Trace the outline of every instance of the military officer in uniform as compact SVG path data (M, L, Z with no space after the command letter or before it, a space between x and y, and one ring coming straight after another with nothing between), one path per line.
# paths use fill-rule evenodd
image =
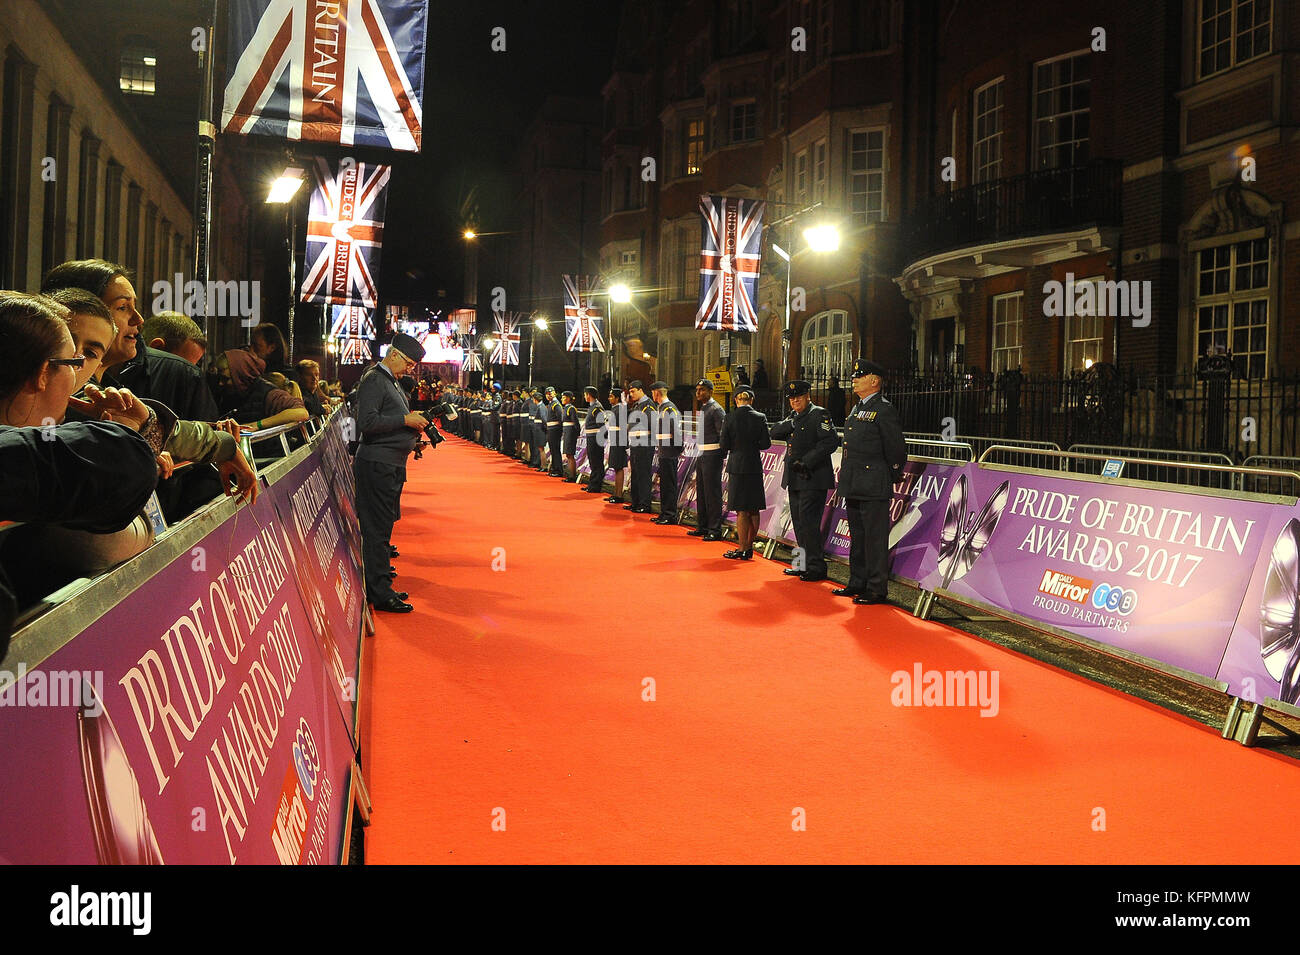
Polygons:
M770 434L773 439L787 439L787 444L781 485L788 489L791 515L797 542L804 558L802 563L784 571L786 575L797 576L806 581L819 581L827 579L827 567L824 555L821 523L828 493L836 484L830 456L841 443L827 410L811 403L811 384L803 380L787 382L783 389L793 414L771 427Z
M563 477L562 446L562 430L564 411L553 386L548 386L545 393L546 407L546 441L548 453L547 466L548 476Z
M696 385L695 394L700 406L698 418L697 441L698 456L696 466L698 497L698 526L688 534L711 542L723 539L722 477L724 458L720 443L726 412L713 396L714 386L710 379L702 379Z
M663 380L652 384L652 395L655 403L654 416L656 445L658 449L661 505L660 515L652 522L663 525L674 524L678 522L678 472L683 442L680 410L667 398L668 386Z
M605 416L606 436L606 444L608 451L607 467L614 471L613 494L605 499L608 504L622 504L629 458L627 440L627 406L623 399L622 389L612 387L608 393L609 409Z
M541 401L542 393L539 388L534 388L532 392L533 402L531 412L532 435L530 464L536 470L540 471L545 470L542 461L542 448L546 441L546 425L545 408Z
M577 483L576 450L577 437L580 424L573 392L566 390L561 395L562 407L562 446L564 470L564 480L568 483Z
M606 469L604 445L608 442L608 430L605 426L605 412L599 400L597 387L587 386L584 390L584 397L588 403L588 410L583 429L586 446L586 456L590 469L590 477L583 490L590 493L603 493L604 474Z
M761 452L772 445L766 416L752 408L754 393L750 386L743 385L735 390L736 406L725 420L721 440L721 449L727 456L726 466L729 475L728 502L730 509L735 512L738 547L722 554L727 559L750 560L753 554L753 543L757 535L759 518L766 505Z
M367 597L377 610L402 613L414 610L392 589L390 576L391 536L405 474L406 460L429 421L424 416L411 411L397 378L413 369L423 357L423 345L412 336L397 334L385 357L365 374L358 385L356 404L356 419L360 442L354 461L358 518L362 537L362 549Z
M628 384L629 405L627 420L627 436L631 469L630 492L630 503L623 507L634 513L650 513L652 509L652 471L654 452L653 412L654 404L645 393L643 383L638 379Z
M884 368L877 363L859 358L852 367L852 388L859 401L850 411L846 419L838 492L845 504L850 531L850 578L847 586L833 591L836 596L853 596L855 604L875 604L887 602L889 563L890 502L894 483L901 477L907 454L899 412L880 394Z

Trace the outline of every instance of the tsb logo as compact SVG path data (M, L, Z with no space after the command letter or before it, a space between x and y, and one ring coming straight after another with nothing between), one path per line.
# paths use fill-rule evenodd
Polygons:
M1128 616L1137 607L1138 597L1136 590L1126 590L1122 587L1102 583L1097 585L1092 595L1091 603L1097 609Z

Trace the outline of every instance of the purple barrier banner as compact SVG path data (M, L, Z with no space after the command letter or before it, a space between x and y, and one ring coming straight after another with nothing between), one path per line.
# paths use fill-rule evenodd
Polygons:
M340 860L354 750L336 703L336 676L326 666L313 640L311 619L292 578L298 567L270 494L245 505L39 665L0 675L0 754L8 773L5 821L0 827L0 859L16 864L336 863Z
M965 470L965 465L939 464L910 460L905 463L903 477L894 485L890 517L891 575L907 581L919 581L923 561L937 546L946 506L949 485ZM843 503L836 495L826 512L826 554L847 561L850 553L849 527ZM832 455L832 463L838 480L842 450L838 449Z
M949 486L940 533L921 563L919 581L927 590L940 587L949 575L948 590L1103 643L1215 678L1261 553L1272 545L1290 508L1262 502L985 469L970 464Z
M1274 508L1278 511L1263 534L1263 544L1242 601L1217 676L1228 684L1228 693L1247 700L1261 702L1269 697L1300 706L1300 549L1300 509Z
M339 485L343 476L325 467L323 453L318 449L269 487L267 493L278 511L293 572L291 577L310 620L309 631L331 675L331 687L342 716L356 746L356 709L364 587L353 545L359 547L359 537L349 538L330 495L331 478Z

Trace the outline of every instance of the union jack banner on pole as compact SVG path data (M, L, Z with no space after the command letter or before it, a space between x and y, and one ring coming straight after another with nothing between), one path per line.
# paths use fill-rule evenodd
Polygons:
M362 338L373 339L376 334L371 310L355 306L331 306L332 317L330 334L336 338Z
M345 338L340 340L341 351L340 364L350 365L355 364L364 364L369 362L371 358L370 340L362 338Z
M392 167L360 162L343 163L335 177L325 159L316 157L317 186L312 196L306 237L306 261L310 263L302 283L301 300L321 304L352 305L374 308L377 300L376 279L379 269L379 255L382 244L387 190Z
M605 351L603 336L603 318L594 298L599 280L593 277L564 275L566 338L566 351Z
M481 359L476 349L470 348L466 348L466 360L465 365L469 371L482 371L482 366Z
M499 313L494 313L495 334L493 351L490 359L491 363L515 365L520 364L520 333L518 329L519 318L517 313Z
M222 115L222 131L419 152L421 147L427 0L230 0L229 56Z
M755 303L761 260L762 221L766 205L763 201L704 195L699 199L703 219L702 232L700 301L695 321L695 328L731 331L757 331L757 319Z

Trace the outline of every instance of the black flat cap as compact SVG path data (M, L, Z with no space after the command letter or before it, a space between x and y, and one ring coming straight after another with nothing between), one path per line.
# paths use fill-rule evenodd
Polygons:
M701 387L711 392L714 390L714 385L712 381L706 378L698 381L696 387Z
M630 389L635 388L644 391L645 387L643 383L639 380L634 380L628 383L628 388Z
M395 349L412 361L421 363L424 359L424 349L419 340L407 334L399 333L392 340L391 347Z
M666 391L670 388L665 382L661 381L657 381L651 384L651 390L662 390Z
M787 398L797 397L809 394L811 390L811 385L808 381L800 379L787 382L784 388L784 393Z
M750 386L742 385L735 390L735 395L739 396L743 394L748 396L752 400L755 396L755 392Z
M856 378L868 375L875 375L883 378L886 373L885 367L873 361L866 359L860 358L855 360L852 368L851 377Z

